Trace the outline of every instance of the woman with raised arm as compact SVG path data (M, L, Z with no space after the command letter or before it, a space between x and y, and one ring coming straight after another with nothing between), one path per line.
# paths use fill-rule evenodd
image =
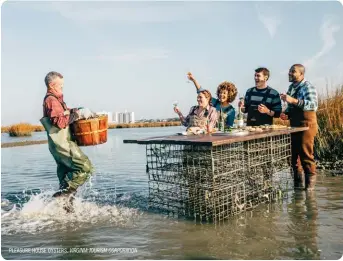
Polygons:
M232 127L234 122L236 112L234 108L231 104L235 99L238 93L236 86L232 82L224 81L218 85L216 93L218 98L212 98L211 101L212 105L216 108L217 112L217 124L220 125L223 121L225 127ZM197 94L198 93L204 90L203 89L190 71L187 75L188 79L193 82L197 90Z

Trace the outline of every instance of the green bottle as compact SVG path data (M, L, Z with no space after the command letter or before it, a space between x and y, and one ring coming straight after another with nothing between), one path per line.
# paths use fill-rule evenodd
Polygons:
M222 110L221 108L220 113L218 125L218 131L223 131L224 133L224 119L222 115Z

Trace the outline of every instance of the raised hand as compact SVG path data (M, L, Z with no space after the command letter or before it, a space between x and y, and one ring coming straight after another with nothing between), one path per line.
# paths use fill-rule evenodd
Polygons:
M180 114L180 111L178 107L176 105L174 108L174 112L178 114Z
M189 72L188 71L187 76L190 81L195 81L195 79L191 72Z

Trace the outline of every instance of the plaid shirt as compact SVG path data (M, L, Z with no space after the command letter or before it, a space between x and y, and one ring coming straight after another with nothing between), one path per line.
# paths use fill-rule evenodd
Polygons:
M298 100L298 102L295 106L300 108L304 111L317 111L318 107L318 99L317 92L314 86L309 82L304 79L304 80L297 84L292 83L289 87L287 94ZM296 92L297 92L297 94L295 98L294 95ZM286 114L288 111L289 106L286 110Z
M63 94L62 96L58 96L53 90L47 90L49 91L45 94L48 95L55 95L53 96L48 96L45 100L43 104L43 116L45 117L49 117L53 125L54 125L61 129L67 127L69 124L69 115L64 115L65 110L69 110L69 109L66 105L63 100ZM65 108L61 105L64 104Z
M185 127L188 127L190 120L191 115L195 115L201 118L205 118L208 117L209 123L209 124L213 129L216 125L217 119L217 113L216 109L212 106L208 105L206 109L204 110L200 110L199 106L192 106L189 113L185 119L183 117L182 120L181 119L182 123Z

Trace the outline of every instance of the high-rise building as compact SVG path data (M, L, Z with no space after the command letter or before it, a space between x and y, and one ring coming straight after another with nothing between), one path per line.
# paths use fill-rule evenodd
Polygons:
M128 112L129 123L135 123L134 114L134 112Z
M112 112L107 112L108 118L108 123L112 123L113 121Z
M113 115L113 119L112 117L113 121L113 122L118 123L119 119L119 115L118 112L114 112Z
M124 114L122 113L118 113L118 122L116 123L124 123Z
M127 112L125 109L125 112L115 112L113 118L114 116L114 121L117 123L135 123L134 114L134 112Z

